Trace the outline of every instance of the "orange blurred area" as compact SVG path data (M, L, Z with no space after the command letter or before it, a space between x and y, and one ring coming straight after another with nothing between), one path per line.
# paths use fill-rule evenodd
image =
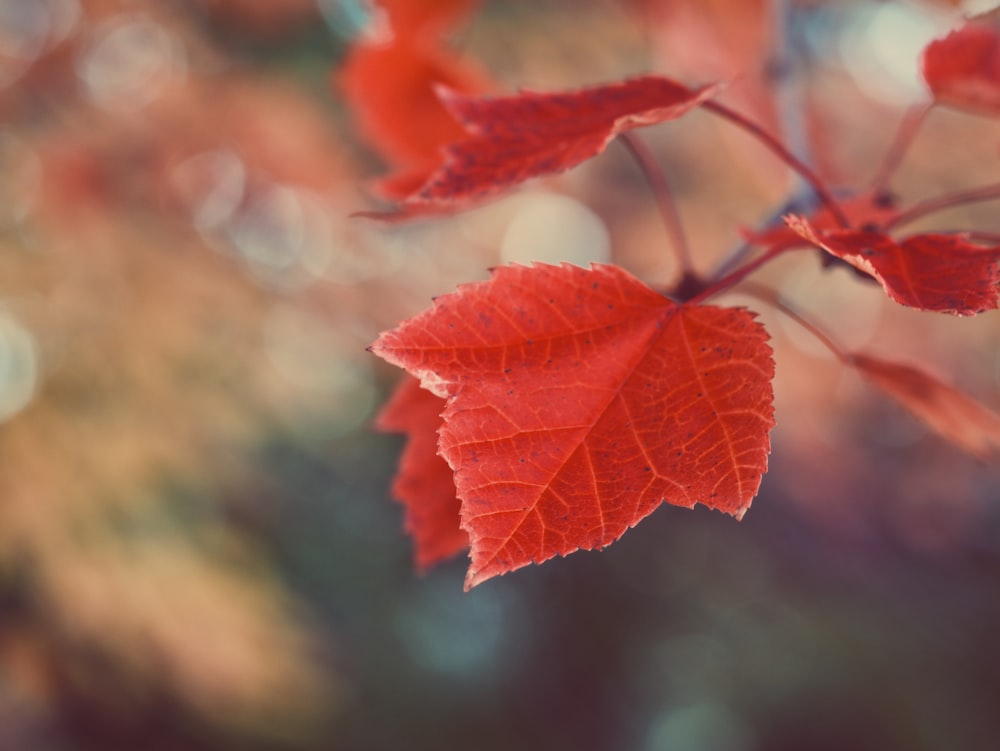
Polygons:
M770 472L745 522L667 507L603 553L574 554L461 593L464 559L417 577L390 488L401 441L369 427L398 376L365 351L376 335L499 262L613 262L660 288L680 275L649 188L622 147L474 211L394 226L350 215L382 208L368 188L390 169L331 79L378 16L364 0L0 0L0 749L205 749L694 749L987 748L1000 731L996 585L1000 578L1000 474L940 440L832 358L793 322L738 290L720 301L759 309L777 354L777 420ZM967 2L494 1L442 4L452 25L441 44L475 63L504 91L578 86L653 71L696 85L727 77L726 102L768 124L842 193L864 191L907 108L928 96L917 77L919 50L982 4ZM850 348L923 365L993 408L1000 407L1000 313L962 319L905 310L842 268L823 269L815 255L796 254L757 275ZM797 190L793 176L745 134L701 112L643 133L670 180L698 267L715 268ZM930 114L891 185L903 203L996 181L1000 120L940 109ZM933 214L919 228L1000 233L995 201Z

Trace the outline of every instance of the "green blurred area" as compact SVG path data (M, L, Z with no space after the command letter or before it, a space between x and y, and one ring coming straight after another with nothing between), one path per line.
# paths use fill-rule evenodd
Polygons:
M370 204L363 187L380 170L329 78L366 16L361 3L230 0L0 0L0 748L50 751L161 750L623 749L689 751L990 748L1000 734L1000 476L926 433L767 318L778 356L779 421L769 475L743 523L700 509L662 508L609 549L524 569L463 594L463 560L418 577L389 488L402 438L373 433L369 422L397 378L364 350L379 332L502 260L613 260L650 279L670 278L658 217L639 176L615 150L561 180L467 216L394 228L348 218ZM675 64L625 2L488 3L461 34L461 46L507 83L576 85ZM830 178L845 183L868 170L906 104L879 98L854 68L880 24L872 10L890 8L922 29L955 22L954 3L794 3L804 64L794 85L814 92L812 146L845 132ZM670 169L690 234L706 263L720 257L785 194L787 178L741 141L720 143L698 118L651 138ZM845 304L813 290L856 287L854 279L777 269L773 282L835 322L846 320L871 343L922 356L988 402L1000 399L997 316L941 321L888 309L874 287ZM907 195L978 184L995 168L996 122L946 113L931 124L903 174ZM954 218L996 231L994 213L977 208Z

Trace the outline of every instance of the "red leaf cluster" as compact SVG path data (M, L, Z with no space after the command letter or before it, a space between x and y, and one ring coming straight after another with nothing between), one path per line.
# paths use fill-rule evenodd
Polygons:
M380 428L406 432L410 437L393 491L407 505L407 527L414 536L417 564L422 569L468 546L471 557L465 587L554 556L607 546L664 502L692 508L698 502L741 519L756 493L766 468L771 426L773 361L765 332L749 311L697 304L734 285L789 248L814 246L879 282L892 300L921 310L971 315L1000 307L1000 247L972 242L973 234L922 233L895 240L889 230L945 208L999 197L997 184L949 194L899 210L887 185L928 109L906 120L870 188L839 202L818 175L761 126L717 101L705 107L753 135L803 177L823 205L808 217L788 216L783 226L748 236L749 246L765 246L766 253L751 259L736 254L735 269L702 279L682 251L683 276L673 293L683 304L654 291L616 266L508 266L495 269L490 280L464 286L377 339L371 351L412 374L378 418ZM677 118L714 97L717 85L690 88L669 78L651 75L569 91L480 98L447 83L448 68L429 73L412 66L408 83L402 73L373 132L392 121L381 147L417 167L399 172L383 193L398 200L398 218L452 209L502 193L527 180L567 170L602 152L614 138L632 129ZM810 330L845 362L939 434L981 458L1000 453L1000 415L920 369L842 350L835 339L774 296L774 305ZM1000 113L1000 10L971 21L924 51L924 74L937 103ZM424 142L393 132L402 116L390 109L411 94L413 110L425 109ZM679 230L668 184L642 154L637 155L672 230ZM420 30L412 38L436 37L441 29L430 6L405 21ZM450 20L466 3L435 3ZM757 22L765 3L746 8ZM394 53L405 56L408 41L397 41ZM393 18L395 1L382 4Z
M461 527L468 532L471 548L467 587L536 561L609 544L664 502L687 507L700 503L740 518L748 508L766 468L772 413L773 362L765 331L746 310L676 304L616 267L537 266L496 268L490 281L465 286L436 300L433 307L379 337L371 351L421 379L423 387L447 399L437 449L451 467L461 507Z

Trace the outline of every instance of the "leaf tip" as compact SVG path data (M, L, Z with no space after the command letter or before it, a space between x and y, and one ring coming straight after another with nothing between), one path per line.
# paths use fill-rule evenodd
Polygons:
M464 580L463 591L468 592L486 581L499 576L503 575L509 571L502 568L495 564L476 567L474 562L471 561ZM473 557L471 550L469 558Z
M808 219L800 215L794 214L785 214L782 218L786 225L801 236L812 241L816 236L815 231Z
M742 522L752 503L752 499L745 505L726 512L738 522Z

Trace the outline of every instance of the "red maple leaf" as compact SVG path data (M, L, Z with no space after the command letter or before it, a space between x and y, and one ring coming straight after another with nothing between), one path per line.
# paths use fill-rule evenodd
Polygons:
M819 231L805 218L791 216L786 218L787 224L805 239L875 278L893 300L904 305L924 310L970 315L997 308L1000 301L998 295L1000 247L986 247L975 245L960 236L927 233L915 235L898 242L886 234L874 231Z
M844 359L865 377L934 431L980 459L985 460L1000 453L1000 415L925 371L908 365L884 360L865 354L854 354Z
M443 85L455 91L479 94L492 88L487 75L468 60L455 55L444 46L441 35L476 4L476 0L380 0L377 4L388 22L388 31L353 45L335 79L357 123L359 133L396 171L370 186L375 194L390 201L400 201L422 185L438 165L441 146L464 136L464 130L442 104L434 88Z
M617 135L628 130L677 118L704 102L716 92L717 86L690 89L672 80L655 75L567 92L549 93L522 92L513 96L486 98L469 97L449 88L439 87L438 95L449 112L464 125L466 137L445 146L443 161L422 187L405 200L412 204L439 203L457 204L495 195L531 178L567 170L600 153Z
M922 74L937 103L984 114L1000 114L1000 8L970 19L962 26L943 38L931 42L923 51Z
M392 489L394 494L406 508L405 529L414 539L414 556L418 570L425 571L437 563L466 549L469 545L468 536L459 526L459 506L451 469L437 451L437 431L441 423L440 415L445 406L445 400L422 388L415 378L408 377L401 382L376 419L376 427L381 430L407 433L408 439Z
M773 362L765 331L748 310L676 304L614 266L535 265L496 268L489 281L466 285L436 300L431 308L378 337L371 351L420 378L423 386L448 399L437 447L453 470L461 511L461 526L470 534L471 558L466 587L526 565L582 549L604 548L664 502L687 507L700 503L741 518L756 493L766 467L773 416L772 391Z

